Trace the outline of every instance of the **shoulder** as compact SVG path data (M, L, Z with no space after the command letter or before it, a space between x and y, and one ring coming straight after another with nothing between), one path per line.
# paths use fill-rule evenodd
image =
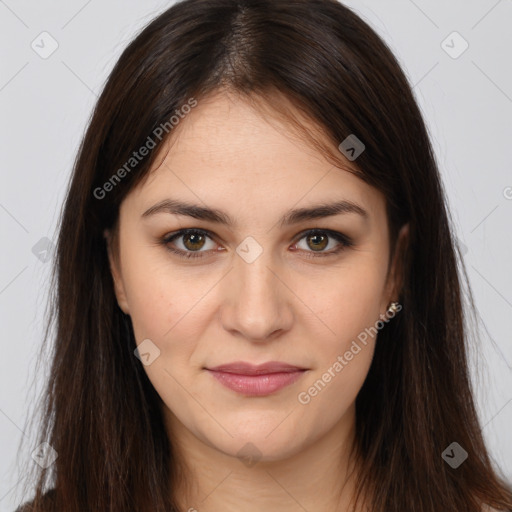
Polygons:
M32 512L33 508L33 502L25 502L17 508L14 512Z
M14 512L31 512L32 510L32 503L27 502L19 506Z
M55 489L51 489L43 495L41 504L45 512L53 512L54 508ZM34 500L28 501L20 505L14 512L33 512Z

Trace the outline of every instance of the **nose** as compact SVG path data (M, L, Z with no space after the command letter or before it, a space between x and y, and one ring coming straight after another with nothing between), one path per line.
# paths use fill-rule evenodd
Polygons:
M293 294L286 285L282 269L272 261L271 255L264 252L254 261L248 262L237 254L234 258L232 269L223 281L221 313L220 315L223 328L232 334L251 341L260 342L269 341L289 330L293 323L293 311L292 306Z

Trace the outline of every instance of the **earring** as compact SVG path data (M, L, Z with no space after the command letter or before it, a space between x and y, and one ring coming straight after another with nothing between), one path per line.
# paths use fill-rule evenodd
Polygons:
M397 302L391 302L388 308L387 312L389 315L393 315L393 316L402 309L400 304Z

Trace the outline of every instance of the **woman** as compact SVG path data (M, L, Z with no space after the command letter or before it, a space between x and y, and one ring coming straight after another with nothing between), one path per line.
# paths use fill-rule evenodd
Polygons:
M55 319L57 328L41 436L40 471L31 510L166 511L268 510L293 511L472 511L512 509L512 493L491 464L480 430L469 380L460 283L449 217L430 141L410 87L394 56L374 31L350 10L334 0L187 0L173 6L148 25L123 53L101 94L78 155L61 222L56 269Z

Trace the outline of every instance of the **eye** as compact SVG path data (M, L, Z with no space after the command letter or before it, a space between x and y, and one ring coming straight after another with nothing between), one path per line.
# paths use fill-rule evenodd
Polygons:
M173 234L168 235L162 239L161 243L166 246L168 250L182 258L200 258L205 257L203 253L215 250L215 244L208 232L200 229L195 228L181 230ZM334 255L353 245L352 239L343 234L335 231L319 229L314 229L302 233L299 242L305 238L306 244L306 248L300 248L297 242L293 245L294 251L297 247L302 251L308 253L306 257L325 257ZM335 248L328 251L324 251L329 245L329 239L336 241ZM208 247L208 239L213 246ZM175 240L182 240L176 244ZM314 249L309 251L308 247Z
M353 242L350 238L343 234L335 231L318 229L314 229L303 233L299 241L305 240L306 249L299 248L306 251L307 255L306 257L325 257L335 255L339 253L346 248L353 246ZM335 248L328 251L323 250L330 245L329 239L334 239L338 244L334 244ZM298 247L298 242L293 247ZM313 250L308 250L308 248L313 248Z
M203 257L202 253L207 251L201 251L205 246L205 240L208 239L212 242L211 238L206 231L198 229L186 229L166 237L163 240L164 245L172 252L183 258L192 258ZM184 239L181 243L182 248L173 247L171 244L175 239ZM210 248L206 250L212 250L212 246Z

